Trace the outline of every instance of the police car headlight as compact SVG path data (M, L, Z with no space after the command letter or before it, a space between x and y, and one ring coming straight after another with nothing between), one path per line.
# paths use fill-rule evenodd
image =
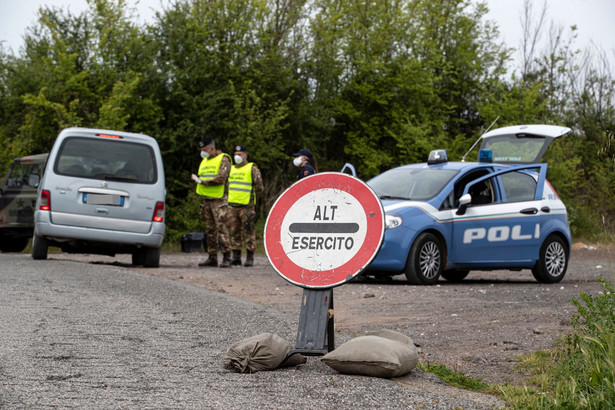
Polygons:
M403 220L401 216L397 214L390 213L386 213L385 216L385 223L386 229L391 229L395 228L399 226L403 223Z

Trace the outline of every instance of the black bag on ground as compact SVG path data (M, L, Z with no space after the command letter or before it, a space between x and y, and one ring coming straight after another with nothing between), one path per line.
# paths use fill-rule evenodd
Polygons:
M182 234L181 239L181 249L183 253L201 252L203 248L207 249L206 240L206 234L203 232L191 232Z

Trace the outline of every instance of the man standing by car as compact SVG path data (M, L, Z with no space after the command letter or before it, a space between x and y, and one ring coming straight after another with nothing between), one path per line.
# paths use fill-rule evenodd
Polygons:
M217 250L219 244L223 255L223 259L219 267L230 267L230 244L227 224L228 216L228 180L231 164L230 156L216 150L215 143L212 137L206 136L200 142L202 160L197 175L192 174L192 178L197 184L196 193L204 198L201 208L201 217L205 221L207 228L208 259L198 265L204 267L218 267Z
M232 166L229 177L228 193L229 211L229 225L231 232L231 246L233 253L232 266L241 266L241 253L244 231L247 255L244 267L253 266L253 259L256 246L255 221L256 213L255 206L256 198L263 190L263 185L261 173L254 163L248 161L247 148L241 144L235 147L234 158L235 165Z

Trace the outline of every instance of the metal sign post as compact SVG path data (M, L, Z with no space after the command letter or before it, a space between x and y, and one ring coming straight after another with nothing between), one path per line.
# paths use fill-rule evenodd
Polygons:
M304 288L296 348L291 354L300 352L309 355L323 354L334 349L333 318L333 288L349 281L365 269L377 254L384 236L384 212L378 197L366 184L354 177L341 173L320 173L300 180L287 189L276 201L269 214L265 228L264 240L267 256L274 269L287 281Z

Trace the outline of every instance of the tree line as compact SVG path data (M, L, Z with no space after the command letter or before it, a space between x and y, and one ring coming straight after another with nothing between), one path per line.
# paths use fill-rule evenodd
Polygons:
M156 138L163 152L168 190L167 212L168 240L176 241L182 232L201 230L197 199L190 177L200 162L198 142L204 135L212 135L221 149L229 153L238 143L249 147L249 157L261 170L266 187L258 209L263 217L277 197L297 177L290 155L305 146L317 155L320 171L339 171L346 162L353 163L361 179L367 179L389 168L406 163L425 161L431 149L447 148L450 160L459 160L491 122L499 117L496 127L527 123L541 123L570 126L574 132L553 144L547 156L550 181L567 205L574 236L594 240L609 239L615 230L615 158L614 123L615 81L604 51L575 49L575 28L550 27L548 49L538 50L537 39L548 30L526 1L521 68L514 68L513 51L502 43L497 26L486 18L487 6L478 0L176 0L157 13L152 23L140 25L125 0L88 0L89 10L78 15L61 8L41 7L37 21L24 33L24 46L16 54L0 47L0 143L0 169L6 169L12 157L49 151L60 129L77 125L145 133Z

